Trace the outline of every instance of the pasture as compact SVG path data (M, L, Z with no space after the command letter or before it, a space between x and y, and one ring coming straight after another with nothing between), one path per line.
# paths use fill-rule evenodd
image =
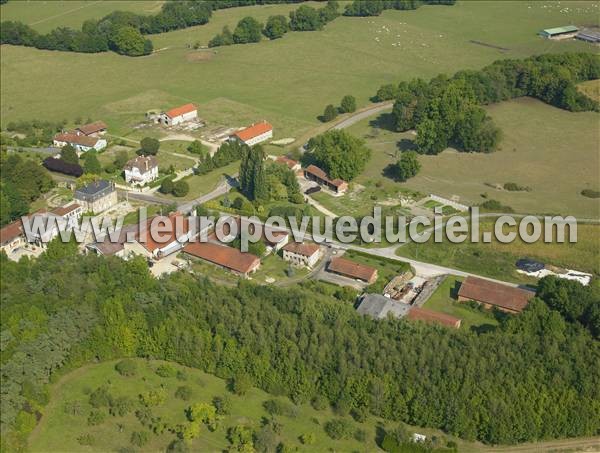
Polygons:
M184 373L178 377L160 377L155 372L156 368L165 362L136 359L137 369L135 376L123 377L114 368L116 361L85 366L63 377L52 389L50 402L39 425L30 438L30 452L82 451L115 451L131 445L130 440L133 431L148 431L150 441L143 447L142 451L163 451L176 436L168 431L158 436L142 426L133 413L122 416L106 415L105 421L95 426L88 426L86 420L92 407L88 402L90 392L102 385L108 385L110 393L116 396L127 396L137 401L138 394L153 389L163 388L167 395L165 402L157 407L152 407L152 412L170 425L185 422L185 408L198 402L211 403L213 397L227 395L231 401L231 412L223 418L217 429L211 432L202 424L199 436L190 444L190 451L223 451L231 446L226 438L228 428L240 424L247 425L259 430L263 417L270 418L263 406L264 402L275 397L253 387L242 397L228 392L226 381L194 369L172 364L175 369ZM349 416L345 417L354 427L365 431L366 437L364 442L351 439L332 441L323 430L324 424L335 416L329 408L318 412L308 404L298 405L296 417L276 416L277 420L282 426L280 439L286 446L296 448L302 452L314 451L316 444L322 452L331 449L346 451L373 451L377 449L375 442L376 427L380 420L373 417L362 423L354 422ZM191 388L191 397L189 401L183 401L173 396L179 385ZM95 440L94 445L82 447L76 439L83 434L90 434ZM309 432L315 435L314 445L302 445L298 437ZM472 450L475 445L457 441L460 446ZM419 428L419 432L440 435L434 430ZM74 414L66 408L79 407L80 414ZM292 404L286 398L280 397L276 399Z
M112 133L123 135L142 119L147 110L194 102L199 105L199 115L210 124L237 125L263 119L271 121L275 127L275 138L297 137L312 129L326 104L338 104L343 95L353 94L361 105L365 105L381 84L419 77L429 78L441 72L452 73L460 69L479 68L500 58L519 58L538 53L593 50L593 46L577 41L551 42L536 36L538 29L569 23L597 23L597 3L487 2L463 1L451 7L426 6L414 11L386 11L380 17L364 18L340 17L320 31L290 33L280 40L197 51L189 47L197 42L204 44L227 23L233 27L241 17L249 15L264 19L268 14L289 14L291 5L234 8L215 12L209 24L152 36L157 52L148 57L132 58L109 53L87 54L46 51L4 45L1 49L1 123L19 119L72 119L82 115L106 120ZM55 20L67 25L103 14L93 9L107 6L94 4L68 14L72 2L62 2L63 11L55 2L37 3L36 9L10 1L1 7L3 16L33 22L65 12ZM130 2L133 9L152 11L158 2ZM77 13L79 18L66 19Z
M597 190L600 179L600 138L598 134L598 114L593 112L573 113L558 109L531 98L522 98L485 107L496 123L504 131L499 150L491 154L463 153L449 148L437 156L418 156L423 168L418 175L404 183L397 183L384 176L386 167L396 162L402 150L410 148L415 137L410 132L398 133L375 127L371 120L363 121L349 128L349 132L365 139L373 154L367 170L356 179L356 183L367 184L380 179L388 191L392 187L411 189L426 194L433 193L444 197L459 196L461 202L473 205L482 203L486 199L495 199L519 212L530 214L551 214L573 215L583 218L597 218L600 214L600 206L597 200L584 197L580 194L583 189ZM530 187L532 191L508 191L501 188L507 181Z

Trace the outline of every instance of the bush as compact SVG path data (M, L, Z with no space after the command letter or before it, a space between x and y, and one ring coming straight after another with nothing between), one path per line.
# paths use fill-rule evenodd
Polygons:
M191 399L192 393L192 389L188 386L182 386L178 387L175 393L175 397L184 401L187 401Z
M188 377L187 373L186 372L182 370L178 370L176 374L176 376L177 380L182 381L187 381Z
M194 140L187 148L187 151L193 154L204 155L207 151L207 147L201 143L202 142L198 140Z
M337 117L338 113L336 108L331 104L330 104L328 105L327 105L322 116L322 121L325 122L329 122L333 120Z
M146 137L141 140L140 145L140 149L138 150L138 154L143 155L157 155L160 145L159 140L150 137Z
M133 411L135 405L134 401L130 398L125 396L121 396L116 398L112 400L110 404L109 413L113 416L123 416Z
M512 182L508 182L503 185L503 188L508 191L531 191L530 187L518 185L517 183Z
M280 38L289 31L289 25L287 20L285 16L281 15L274 16L270 16L268 19L264 29L263 34L271 40Z
M311 445L315 443L316 441L316 437L314 433L305 433L307 434L302 434L299 439L302 444L305 445Z
M487 211L503 213L511 213L515 211L512 208L504 205L496 200L491 199L484 201L480 206L482 210Z
M158 376L166 378L175 377L177 372L175 368L169 364L161 364L155 371L155 372Z
M343 113L351 113L356 111L356 101L355 97L350 95L347 95L342 98L340 106L340 111Z
M217 415L229 415L231 410L231 399L226 394L221 396L215 396L212 401L212 403L216 410Z
M96 408L105 407L109 407L112 397L108 391L108 388L105 386L100 386L95 391L90 394L89 402L92 407Z
M347 439L351 437L353 433L353 429L352 425L348 420L342 419L334 419L326 423L324 429L329 437L335 440Z
M297 407L287 401L277 400L271 399L273 400L268 400L263 403L265 410L271 415L280 415L293 418L297 416Z
M91 426L95 426L100 424L104 421L106 417L106 413L100 410L92 410L89 415L87 420L87 424Z
M239 396L242 396L246 394L252 386L252 381L249 375L245 373L241 373L232 378L230 387L233 393Z
M354 420L360 423L364 423L367 419L368 415L367 407L361 406L360 407L352 409L350 413Z
M125 359L118 362L115 366L115 368L118 373L123 376L133 376L136 374L137 366L135 362L131 359Z
M233 36L233 41L237 44L242 44L259 42L262 37L262 24L255 19L251 17L245 17L239 21L234 31Z
M581 195L582 195L586 197L596 199L596 198L600 198L600 191L598 191L590 189L585 189L581 191Z
M162 405L166 399L166 395L165 391L161 387L161 389L150 390L139 395L141 403L146 407L150 407Z
M313 398L312 397L311 403L312 407L316 410L321 411L325 409L329 406L329 401L324 397L320 395L318 395Z
M145 445L149 440L149 433L145 431L135 431L131 433L131 438L130 440L132 444L138 447L141 447Z
M172 192L174 196L178 197L182 197L187 195L189 192L189 187L188 183L182 180L179 180L173 184L173 188Z
M159 189L161 193L166 194L170 194L173 192L174 184L171 178L165 178L162 183Z
M83 446L91 446L95 444L95 438L90 434L86 434L79 436L77 439L78 443Z

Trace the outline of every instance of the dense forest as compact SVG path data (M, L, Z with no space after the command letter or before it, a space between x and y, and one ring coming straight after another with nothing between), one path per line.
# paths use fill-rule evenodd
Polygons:
M451 5L455 4L456 0L354 0L351 4L347 5L345 9L344 15L349 16L378 16L385 10L391 9L402 10L413 10L418 8L423 5Z
M536 56L521 60L500 60L480 70L463 70L450 77L442 74L427 82L419 78L396 85L384 85L377 91L376 100L395 100L393 118L396 129L400 131L417 129L416 145L419 152L427 154L437 154L450 145L465 151L492 152L501 139L501 132L481 106L523 96L531 96L556 107L571 111L599 111L599 104L577 90L576 83L600 78L600 57L590 53L566 53Z
M53 243L37 261L8 262L2 254L1 292L2 440L3 451L20 451L49 399L48 384L63 372L92 361L131 356L158 358L178 362L235 381L249 382L275 395L289 395L296 403L317 399L332 403L337 413L365 417L368 413L421 426L437 427L467 439L478 439L488 443L511 443L563 437L597 435L600 429L600 344L589 331L598 332L598 318L591 322L573 308L584 297L587 313L598 313L599 285L575 290L559 280L543 285L542 299L534 299L521 315L500 317L500 327L475 330L456 330L398 320L375 321L357 316L345 293L332 294L330 288L311 281L294 288L265 287L242 281L236 288L221 287L183 272L158 280L152 278L143 259L125 260L77 255L76 244Z

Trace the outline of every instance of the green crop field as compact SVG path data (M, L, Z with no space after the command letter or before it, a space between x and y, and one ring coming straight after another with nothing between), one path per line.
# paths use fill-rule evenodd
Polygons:
M372 127L369 120L361 121L347 130L351 133L364 138L374 153L366 171L356 179L357 183L366 184L370 181L381 180L386 188L397 187L411 189L426 194L432 193L449 198L457 194L465 204L479 204L485 201L482 194L524 213L573 215L584 218L597 218L600 214L600 204L594 199L586 198L580 194L583 189L599 190L600 172L600 137L598 133L599 114L591 112L574 113L558 109L531 98L522 98L486 107L496 124L504 131L499 150L491 154L471 153L462 153L449 149L436 156L419 156L422 168L417 176L404 183L395 183L383 175L384 168L398 160L400 150L409 148L415 136L409 133L396 133ZM529 187L531 191L513 192L495 188L509 182Z
M427 6L414 11L386 11L380 17L364 18L340 17L320 31L290 33L280 40L194 52L189 46L198 41L205 44L224 24L234 25L242 16L251 15L261 18L271 14L287 14L293 7L289 5L235 8L216 12L208 25L152 36L156 49L162 49L149 57L131 58L109 53L87 54L47 51L4 45L1 49L2 100L1 111L2 123L18 119L72 119L82 115L106 120L112 133L123 134L140 121L147 110L191 102L199 104L199 114L208 123L235 126L265 118L275 125L275 138L296 137L313 128L326 103L338 103L344 94L356 95L359 105L365 105L380 85L417 76L428 78L442 72L451 73L460 69L481 67L501 58L519 58L543 52L592 51L593 46L577 41L551 42L535 35L539 29L566 23L587 23L598 20L593 14L595 3L489 2L462 1L451 7ZM36 3L36 9L10 2L0 8L4 17L32 22L65 12L62 24L67 24L71 2L64 2L61 8L53 2ZM92 4L80 10L70 24L103 14L107 5ZM130 8L153 11L158 2L131 2ZM497 20L499 16L512 25L507 27ZM91 11L102 6L102 12Z
M227 389L227 382L201 371L172 364L175 369L185 372L185 380L174 377L160 377L155 372L156 368L164 362L135 359L137 371L135 376L127 377L121 376L114 368L116 361L86 366L66 375L52 389L50 402L39 425L30 437L30 452L91 451L115 451L127 446L132 447L130 440L133 431L147 431L150 437L142 451L165 451L166 446L177 437L168 431L160 435L155 435L141 425L133 413L121 417L109 415L105 407L101 410L107 412L105 421L95 426L88 426L87 417L92 408L88 401L90 392L102 385L108 385L110 393L115 396L127 396L137 401L140 393L154 389L163 388L168 396L164 404L152 408L153 414L161 417L163 421L171 425L186 422L185 409L192 404L200 402L210 403L215 396L229 395L231 402L231 414L227 414L213 433L203 426L198 437L191 442L190 451L217 452L226 450L230 445L226 438L228 428L240 424L247 425L259 430L263 417L271 417L263 407L264 402L275 397L253 387L244 397L232 395ZM297 406L297 417L277 416L277 421L282 424L280 439L287 446L296 448L302 452L315 451L315 446L322 451L379 451L375 442L376 426L394 426L372 417L364 423L358 423L347 417L354 427L365 431L367 439L363 442L352 439L333 441L326 434L323 428L326 422L334 418L332 410L317 411L307 404ZM186 385L192 390L192 398L186 402L174 397L177 387ZM95 445L82 447L76 438L89 433L95 440ZM299 440L300 435L314 433L315 445L302 445ZM65 409L72 406L75 401L78 405L81 414L74 414ZM440 433L433 430L419 428L419 432L429 435ZM459 446L472 450L477 446L458 441Z

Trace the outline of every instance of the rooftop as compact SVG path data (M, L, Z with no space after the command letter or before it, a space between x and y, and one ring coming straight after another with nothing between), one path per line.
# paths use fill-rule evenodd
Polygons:
M197 108L194 104L190 103L174 108L167 111L167 112L164 113L171 118L177 117L197 110Z
M80 134L81 135L71 132L55 134L54 140L88 147L94 147L99 139L95 137L92 137Z
M292 169L297 165L299 165L299 162L295 160L289 158L285 156L279 156L276 158L276 162L288 166L288 168Z
M128 161L123 169L131 171L135 168L137 168L141 174L146 173L158 166L158 162L155 156L138 156L137 157Z
M24 234L23 226L21 218L19 218L0 229L0 245L5 245L12 241L16 238Z
M328 266L328 270L353 278L356 278L367 282L371 280L378 270L369 266L363 265L347 259L339 257L333 257Z
M526 290L505 285L476 277L469 276L462 283L457 296L519 312L525 308L529 301L535 294L531 291Z
M243 141L247 141L252 139L267 132L272 131L273 128L271 124L266 121L261 121L263 122L256 123L242 130L235 133L238 138Z
M461 320L460 319L447 314L434 311L414 306L408 313L407 319L422 321L430 323L435 323L447 326L456 328L460 327Z
M161 249L178 240L183 236L188 234L190 230L190 220L179 212L171 213L167 216L154 216L148 219L145 227L141 227L139 232L136 235L136 241L140 243L148 252L153 252L157 249ZM171 225L171 229L166 231L165 227ZM152 232L153 227L156 231Z
M243 274L247 273L260 264L260 259L255 255L248 253L244 253L235 248L223 245L220 245L208 242L194 242L186 245L183 250L190 255L203 259Z
M85 135L90 135L97 132L107 129L107 125L102 121L97 121L92 123L91 123L78 127L77 130L78 130Z
M319 245L312 243L306 243L290 242L283 247L283 250L304 256L309 257L317 253L320 249Z
M385 319L388 315L390 313L396 317L403 317L408 313L410 306L402 303L396 302L380 294L366 294L362 296L360 304L357 308L357 313L369 316L375 319Z
M326 172L320 168L316 166L311 164L304 170L307 172L327 182L336 187L346 184L346 181L338 178L331 180L328 176Z
M542 32L546 34L551 35L566 33L571 33L579 31L577 30L579 29L575 26L571 25L566 25L568 26L564 26L546 29L542 30Z
M75 194L81 194L87 196L94 195L102 191L110 188L114 188L113 184L106 180L101 180L92 182L87 185L76 190Z
M79 208L80 208L80 205L76 203L74 203L67 205L58 207L52 210L51 212L57 215L61 216L65 216Z

